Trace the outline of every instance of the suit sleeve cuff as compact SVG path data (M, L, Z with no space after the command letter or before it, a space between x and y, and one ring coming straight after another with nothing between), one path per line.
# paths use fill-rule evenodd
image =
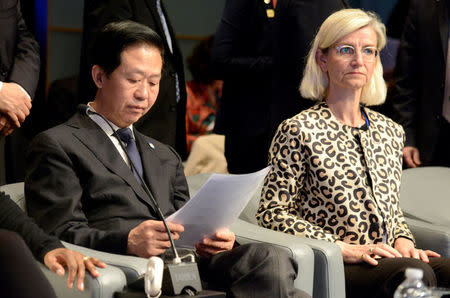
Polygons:
M116 231L112 232L109 232L96 247L92 247L95 249L100 250L106 252L118 254L123 254L123 255L127 254L127 250L128 238L129 231Z
M64 248L64 246L60 241L53 237L51 237L46 241L41 244L41 248L40 251L38 251L36 255L35 254L36 259L42 263L44 263L44 258L47 253L55 249L60 248Z

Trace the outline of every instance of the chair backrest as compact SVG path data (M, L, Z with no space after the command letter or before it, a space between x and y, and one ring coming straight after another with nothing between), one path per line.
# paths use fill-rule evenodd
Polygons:
M403 171L400 195L400 204L405 216L406 217L450 228L450 168L442 167L423 167L419 168L407 169Z
M24 192L24 185L23 181L18 183L9 184L1 186L0 187L0 191L4 192L9 195L14 202L25 212L26 212L26 204Z
M257 190L244 209L241 213L239 217L241 219L245 221L256 225L258 224L256 218L256 212L259 206L260 198L261 193L263 185L260 185Z

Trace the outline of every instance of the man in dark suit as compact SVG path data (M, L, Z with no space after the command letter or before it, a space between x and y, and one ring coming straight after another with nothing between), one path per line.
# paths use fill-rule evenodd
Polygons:
M163 42L155 32L148 27L134 22L127 21L108 24L98 35L94 48L92 76L97 88L95 100L82 108L66 123L37 135L31 146L27 160L28 168L25 181L25 189L28 211L44 230L66 241L96 249L117 253L148 257L165 253L170 246L164 226L156 211L156 206L144 190L140 177L145 181L164 215L169 215L185 204L189 195L180 157L172 148L142 134L134 129L134 124L153 107L158 95L162 69L164 48ZM236 297L298 297L299 293L293 287L293 280L296 274L296 263L282 251L270 246L255 244L234 247L235 237L231 231L224 229L196 244L196 251L200 256L200 274L203 279ZM168 222L175 240L184 230L184 226ZM124 149L120 144L121 140L129 145Z
M161 0L113 0L91 1L86 0L84 10L84 26L80 70L79 91L80 103L86 103L94 98L96 88L91 78L92 56L92 50L96 33L105 25L110 22L124 20L131 20L147 26L155 31L163 39L165 52L164 61L164 68L160 84L159 98L152 109L140 119L136 126L143 134L154 138L161 142L173 146L184 161L187 157L185 119L186 107L186 95L183 59L175 37L174 32L164 6Z
M449 32L449 16L450 4L449 0L437 1L415 0L411 4L397 58L395 73L395 86L389 92L388 99L392 104L394 112L392 118L404 126L406 137L406 142L403 152L404 163L408 167L427 166L434 165L450 167L450 77Z

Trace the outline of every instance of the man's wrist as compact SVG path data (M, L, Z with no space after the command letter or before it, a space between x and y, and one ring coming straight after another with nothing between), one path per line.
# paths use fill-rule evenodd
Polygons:
M19 84L15 82L9 82L9 84L13 84L17 85L22 92L30 99L31 99L31 98L28 92ZM0 93L5 82L0 81Z
M18 86L20 90L22 90L23 93L30 99L31 99L30 95L28 93L21 85L16 83Z

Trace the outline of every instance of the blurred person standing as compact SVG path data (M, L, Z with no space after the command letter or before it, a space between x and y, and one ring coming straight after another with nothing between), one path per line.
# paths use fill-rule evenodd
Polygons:
M273 0L269 1L253 0L227 0L222 18L216 34L213 50L213 63L219 79L224 79L223 96L218 109L215 132L225 134L225 153L230 173L246 173L255 171L267 166L269 146L276 128L282 120L297 113L310 105L307 101L301 102L298 90L308 46L321 23L328 15L346 5L344 1L330 0L325 1Z
M129 20L137 22L147 26L157 32L164 42L165 53L164 60L164 70L161 77L159 96L154 107L145 115L135 125L143 134L154 138L159 141L174 147L183 160L187 157L185 120L186 106L186 90L182 55L176 40L175 35L162 0L111 0L93 1L85 0L84 13L84 24L81 61L80 66L79 97L80 103L86 103L94 99L96 88L91 77L93 43L98 32L105 25L114 21Z
M0 4L0 113L0 136L7 136L11 135L13 131L21 126L30 112L31 106L31 99L35 93L39 78L39 68L40 64L39 49L39 45L28 30L22 15L19 0L1 0ZM20 136L11 136L0 141L5 141L5 152L1 152L0 164L5 167L5 173L6 177L1 177L0 183L10 182L14 182L16 174L15 172L16 164L15 145L19 140Z
M273 137L278 126L281 122L312 106L314 102L306 98L302 97L299 91L299 87L303 74L309 49L315 35L323 21L334 12L348 7L347 0L324 0L320 1L308 0L279 0L278 11L275 28L274 59L273 97L270 108L271 118L271 137Z
M272 92L273 58L273 32L276 13L276 1L246 0L227 0L215 37L212 58L214 71L218 78L223 80L223 96L219 105L214 132L225 135L225 155L228 165L228 171L235 174L253 172L265 167L267 163L267 153L270 143L269 126L267 120L269 116L269 106Z
M449 18L450 4L449 0L437 1L415 0L411 4L397 57L395 73L395 84L388 94L393 110L392 118L402 125L406 134L406 142L403 152L404 165L408 167L427 166L443 166L450 167L450 75Z
M222 93L222 88L223 82L220 80L214 80L211 71L211 50L214 37L212 36L200 42L195 48L191 56L187 60L188 67L192 75L193 80L186 82L187 97L186 118L186 129L188 152L190 152L192 145L197 138L202 135L211 134L214 126L218 100Z
M20 127L30 112L31 106L31 97L33 96L37 86L39 75L39 46L28 30L22 16L20 9L20 2L17 0L6 0L0 2L0 28L0 43L1 41L0 53L0 135L10 135L14 129Z

